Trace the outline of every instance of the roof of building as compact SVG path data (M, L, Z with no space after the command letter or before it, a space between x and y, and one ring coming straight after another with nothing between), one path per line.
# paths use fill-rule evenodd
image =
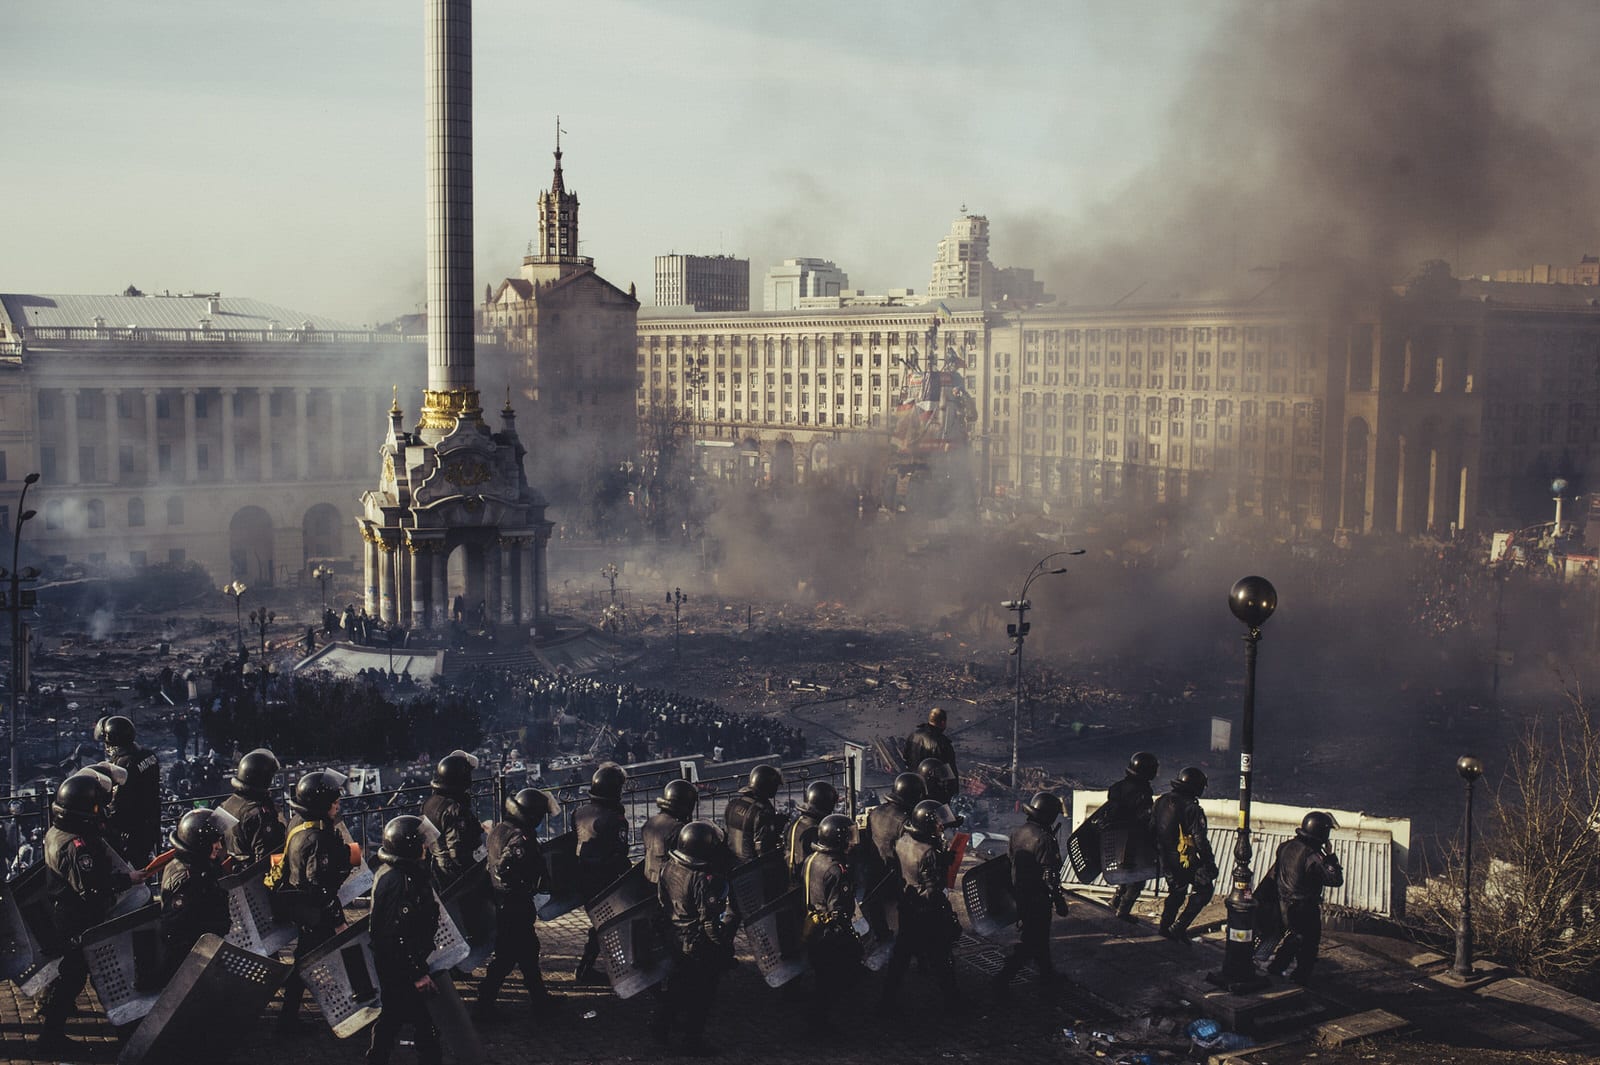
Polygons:
M97 315L107 327L132 327L155 329L196 329L201 318L210 318L213 329L265 330L275 321L279 329L299 329L309 320L313 329L325 331L362 331L367 327L243 297L216 297L217 310L209 313L206 295L84 295L0 294L0 303L7 317L19 327L94 327Z
M638 313L639 320L666 320L692 318L707 319L742 319L757 320L802 317L850 319L899 314L972 313L982 310L980 299L969 297L951 297L904 305L873 305L773 311L758 310L742 311L696 311L690 306L641 306Z
M1459 296L1463 299L1531 308L1570 308L1576 310L1600 310L1600 286L1464 280L1460 284Z

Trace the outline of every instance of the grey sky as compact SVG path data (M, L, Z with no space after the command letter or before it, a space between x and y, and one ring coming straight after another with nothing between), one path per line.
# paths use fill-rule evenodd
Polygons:
M549 182L555 114L562 115L567 182L580 196L583 248L607 278L650 299L652 256L669 251L745 254L760 264L802 254L836 259L859 288L926 287L933 249L963 203L995 219L993 258L1002 265L1030 265L1015 249L1039 247L1028 218L1050 218L1052 240L1069 239L1072 219L1151 162L1172 103L1208 35L1206 4L812 2L803 6L705 0L523 2L479 0L475 10L476 216L479 286L515 272L534 227L533 196ZM423 293L422 46L420 0L276 0L269 4L188 0L17 0L9 6L0 102L10 120L0 194L9 207L0 263L0 291L220 290L365 323L414 310Z

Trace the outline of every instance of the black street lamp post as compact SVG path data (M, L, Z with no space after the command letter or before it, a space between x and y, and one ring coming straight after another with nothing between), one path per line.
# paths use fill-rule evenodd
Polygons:
M1455 766L1466 785L1464 859L1461 909L1456 932L1456 950L1453 972L1463 980L1472 977L1473 930L1471 919L1471 900L1474 785L1485 770L1481 760L1472 756L1461 756Z
M222 592L235 600L236 612L236 631L238 646L242 653L245 647L243 636L241 602L243 594L247 591L247 587L240 581L235 580L221 587Z
M1258 989L1266 983L1254 965L1255 901L1252 889L1252 849L1249 832L1252 786L1257 650L1262 626L1277 608L1277 594L1272 584L1262 576L1248 576L1235 583L1229 594L1229 609L1246 627L1246 678L1241 735L1239 817L1233 854L1232 887L1227 897L1227 934L1222 971L1209 978L1235 992Z
M266 640L269 627L276 619L275 613L263 607L257 610L253 610L249 616L253 628L259 632L260 640L260 652L262 660L262 667L264 668L267 651L267 644Z
M327 588L334 575L333 569L325 565L319 565L311 571L311 577L319 583L321 592L322 610L325 616L327 610Z
M600 575L609 582L610 600L614 604L616 600L616 584L620 571L615 562L608 562L601 570Z
M673 592L666 594L666 602L674 607L674 648L675 660L681 661L680 621L682 604L689 598L681 592L681 588L675 588Z
M1052 561L1059 558L1084 554L1084 548L1054 552L1036 562L1026 577L1016 598L1001 602L1002 608L1015 612L1017 616L1016 623L1007 623L1007 634L1013 644L1010 654L1015 657L1012 751L1010 779L1012 788L1019 788L1019 739L1023 692L1023 651L1025 640L1031 628L1025 617L1032 604L1027 598L1028 589L1036 578L1047 574L1054 575L1067 573L1065 566L1047 568Z
M19 775L19 692L22 682L22 652L21 615L23 595L20 584L37 578L39 572L30 566L24 571L19 569L21 533L24 523L35 516L35 511L25 509L25 501L28 488L40 480L40 473L34 472L25 476L19 498L13 538L13 560L9 573L0 568L0 575L9 579L9 589L4 605L10 615L12 656L10 679L9 723L9 778L11 793L15 795L21 783ZM37 594L31 590L26 593L30 599Z

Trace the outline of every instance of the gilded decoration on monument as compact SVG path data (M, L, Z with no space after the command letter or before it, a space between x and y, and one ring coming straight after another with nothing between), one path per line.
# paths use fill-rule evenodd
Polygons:
M421 414L420 427L424 429L447 430L453 429L458 419L481 422L481 410L479 394L476 389L457 388L442 391L424 390L424 401Z
M468 487L486 483L492 476L488 463L480 457L472 456L449 460L443 465L442 476L450 483L458 487Z

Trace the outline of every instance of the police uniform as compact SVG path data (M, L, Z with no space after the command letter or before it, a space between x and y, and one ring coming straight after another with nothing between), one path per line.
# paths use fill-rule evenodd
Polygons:
M885 801L869 810L867 816L868 844L863 849L865 879L863 885L867 893L877 889L887 875L898 881L899 866L894 849L911 811L893 801ZM898 884L892 884L863 905L863 913L878 940L886 940L890 935L885 909L899 898Z
M1032 820L1027 820L1010 835L1009 850L1013 881L1013 891L1020 918L1019 941L995 980L1003 986L1029 961L1036 963L1042 984L1050 982L1056 975L1050 952L1051 909L1053 905L1065 906L1060 889L1061 857L1056 832Z
M1206 814L1195 796L1173 789L1155 801L1153 816L1163 872L1170 886L1159 925L1161 934L1174 938L1182 938L1195 918L1213 896L1217 869L1209 842ZM1179 846L1182 839L1190 841L1187 851Z
M628 823L622 804L618 801L592 796L574 815L577 856L577 875L580 894L587 905L630 868ZM586 982L598 982L604 979L594 968L599 949L598 930L591 925L577 970L578 980Z
M274 892L279 907L300 927L293 959L296 964L335 934L344 920L337 892L351 869L348 847L331 822L325 819L299 820L290 831ZM296 1015L306 987L297 976L291 976L285 986L284 1001L280 1022L289 1023Z
M1126 829L1131 839L1136 836L1143 841L1148 841L1151 835L1154 798L1149 781L1130 771L1108 789L1106 806L1112 809L1108 816L1110 825ZM1145 884L1141 881L1119 885L1112 898L1111 907L1119 917L1128 918Z
M862 946L853 926L856 884L852 871L839 857L814 850L803 864L801 875L807 916L805 931L807 952L815 977L814 1023L824 1021L831 1005L851 990L861 972Z
M201 935L210 933L225 937L231 925L227 896L219 881L221 868L209 858L179 851L164 868L160 882L161 906L161 930L166 971L169 977L181 964Z
M238 822L229 826L223 837L225 849L237 868L247 867L283 850L287 830L269 792L255 789L236 789L221 805L220 809L232 816Z
M473 814L468 796L451 792L436 790L423 804L421 814L439 830L440 838L432 848L433 867L439 888L447 888L475 863L474 854L484 842L484 830Z
M953 968L952 948L959 937L959 925L945 891L945 886L951 855L944 849L942 839L927 841L905 831L895 843L895 854L903 884L899 907L899 927L885 975L884 998L887 1004L893 1004L907 967L914 956L920 958L923 968L936 974L947 1005L955 1005L958 997Z
M801 885L805 868L811 853L811 846L816 840L820 819L802 810L791 822L785 832L785 845L788 858L790 884Z
M109 831L114 846L135 867L148 863L161 838L161 782L159 761L155 753L136 746L110 748L108 761L126 771L126 782L113 788L108 810Z
M643 870L645 878L652 884L658 883L662 869L669 860L669 853L674 845L679 831L687 821L665 810L650 817L642 831L642 836L644 847Z
M550 998L539 967L540 945L536 931L537 909L533 896L547 887L548 871L536 837L509 821L501 821L493 826L487 836L487 870L494 893L497 920L495 950L479 988L478 1007L486 1012L492 1009L504 980L513 968L520 967L532 1004L536 1007L547 1003Z
M1324 887L1341 887L1344 881L1342 868L1336 856L1298 834L1279 846L1276 859L1278 902L1285 932L1268 964L1269 971L1278 976L1284 975L1292 962L1294 966L1293 980L1302 985L1308 984L1318 956L1322 927L1321 906Z
M700 1046L713 997L722 972L731 967L734 926L728 918L728 880L713 868L694 869L673 857L662 869L657 894L667 918L669 930L677 955L662 1006L651 1026L652 1036L664 1041L673 1027L682 1027L690 1049Z
M727 844L737 862L746 862L778 850L782 841L781 823L772 802L746 785L727 803L724 816L727 828Z
M80 943L83 933L107 920L119 893L133 886L132 878L115 864L106 842L96 833L84 831L75 832L53 825L45 835L46 891L53 927L65 946L58 977L45 992L39 1008L46 1040L62 1039L65 1025L88 978L88 967Z
M373 884L369 930L373 959L383 1006L374 1027L366 1060L369 1065L387 1065L403 1025L413 1024L419 1060L426 1065L436 1065L443 1060L438 1031L428 1011L423 992L417 988L416 981L429 974L427 959L434 949L439 910L429 872L422 864L394 863L381 866Z

